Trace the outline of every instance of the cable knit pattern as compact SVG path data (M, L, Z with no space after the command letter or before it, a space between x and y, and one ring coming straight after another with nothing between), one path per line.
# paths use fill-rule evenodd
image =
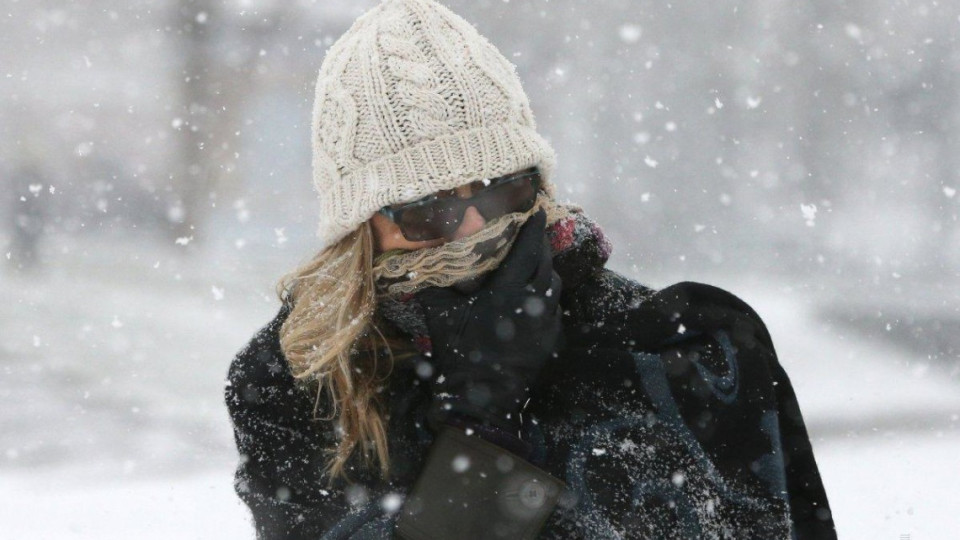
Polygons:
M448 121L450 114L445 100L439 92L437 78L431 69L426 56L413 40L412 29L403 25L404 20L395 20L382 23L379 43L389 74L397 80L395 88L397 108L406 113L403 133L405 141L412 143L438 136L449 130Z
M529 102L513 65L470 24L433 0L387 0L365 14L327 51L318 76L312 123L314 184L320 201L320 221L317 232L322 249L335 243L373 215L380 207L412 200L479 179L496 177L534 165L540 167L548 195L553 195L552 177L556 158L551 146L538 134Z

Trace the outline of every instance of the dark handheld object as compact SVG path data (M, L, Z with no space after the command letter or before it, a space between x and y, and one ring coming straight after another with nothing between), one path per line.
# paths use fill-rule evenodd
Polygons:
M564 486L562 482L536 467L475 436L469 436L457 428L443 428L433 445L425 467L401 510L396 530L401 538L412 540L456 539L463 540L498 538L521 540L537 538L544 522L558 502Z

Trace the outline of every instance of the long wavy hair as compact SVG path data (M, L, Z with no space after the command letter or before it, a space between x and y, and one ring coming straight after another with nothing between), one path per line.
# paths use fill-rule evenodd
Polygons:
M388 478L390 466L384 405L379 395L393 367L394 350L406 346L402 341L384 336L375 323L376 295L373 273L374 242L371 225L364 223L341 241L329 247L281 278L275 287L280 300L292 308L280 330L280 345L294 377L302 388L315 393L313 414L315 419L334 421L338 439L335 448L328 449L328 461L324 471L331 483L337 478L347 479L345 466L352 454L358 449L366 465L378 465L383 478ZM325 396L329 406L327 414L319 415Z

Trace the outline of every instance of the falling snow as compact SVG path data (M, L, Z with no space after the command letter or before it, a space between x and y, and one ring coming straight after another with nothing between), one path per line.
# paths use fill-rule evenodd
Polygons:
M505 2L463 11L518 68L540 131L559 156L552 180L563 199L582 205L614 243L610 267L653 287L694 279L733 291L762 315L801 403L842 538L945 538L960 526L951 507L960 433L959 313L960 233L956 147L960 134L955 38L960 25L958 0L924 3L854 1L844 9L799 10L777 0L760 10L724 3L544 3ZM3 299L0 393L7 397L0 460L5 467L0 503L5 509L4 536L14 538L177 538L252 538L252 528L232 484L237 458L221 395L227 364L275 309L277 278L315 256L318 209L312 180L311 99L316 67L359 9L351 2L196 2L191 10L136 0L103 8L82 3L8 2L0 17L0 84L5 106L0 113L0 289ZM397 512L404 494L373 495L361 487L347 492L347 502ZM642 440L615 440L591 452L605 460L644 447ZM429 362L416 367L424 383L437 375ZM296 495L284 485L273 494L283 501ZM670 475L675 486L693 479Z

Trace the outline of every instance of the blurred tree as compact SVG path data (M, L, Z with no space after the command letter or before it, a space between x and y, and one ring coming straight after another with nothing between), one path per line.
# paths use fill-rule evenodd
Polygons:
M178 143L176 161L171 167L173 193L176 198L170 216L174 224L170 232L176 237L193 237L195 232L202 224L205 212L209 205L209 198L217 183L217 166L209 152L216 139L214 129L218 113L218 67L212 54L211 35L220 22L213 0L181 0L175 12L179 50L177 56L181 63L179 67L180 93L179 115L171 123L178 131L176 139Z
M10 232L9 257L5 257L12 268L20 272L36 272L41 264L39 246L44 230L44 224L47 217L41 198L43 196L44 180L40 164L31 160L22 160L10 174L10 189L6 191L10 209L7 214L10 221L5 228Z
M243 193L244 173L238 166L240 133L245 128L244 121L248 108L263 91L265 86L289 83L297 76L313 71L306 66L317 60L303 53L290 58L286 45L286 62L277 62L271 71L263 61L268 49L278 43L296 39L297 17L303 10L297 5L285 3L269 3L256 10L251 17L223 10L217 0L181 0L175 12L180 84L179 117L173 120L177 131L177 161L173 166L172 186L174 195L171 232L175 238L192 237L197 244L203 241L203 225L221 193L232 194Z

